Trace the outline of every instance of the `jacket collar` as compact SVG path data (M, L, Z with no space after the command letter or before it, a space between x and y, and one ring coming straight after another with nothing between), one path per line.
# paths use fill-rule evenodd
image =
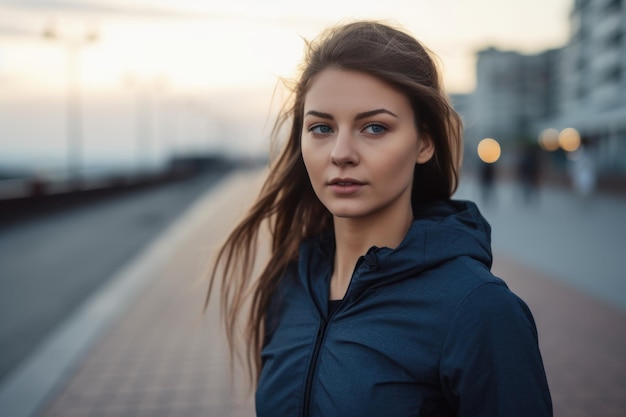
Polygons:
M468 256L480 261L490 269L492 260L490 236L491 228L474 203L466 201L450 200L427 202L413 208L417 216L399 247L393 248L372 246L358 261L346 297L350 302L359 297L365 289L403 279L411 279L423 272L458 257ZM329 286L335 255L335 241L333 231L303 241L300 246L298 274L324 316L329 294Z

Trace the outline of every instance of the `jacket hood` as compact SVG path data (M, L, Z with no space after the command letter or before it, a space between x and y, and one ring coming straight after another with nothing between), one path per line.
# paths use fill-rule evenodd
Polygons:
M473 258L490 268L492 261L490 227L473 202L457 200L424 202L413 209L416 217L405 237L398 247L393 249L386 247L372 247L358 261L351 286L366 287L376 286L390 281L412 277L453 259L464 256ZM326 295L335 253L334 235L332 232L303 241L300 250L299 268L301 277L326 277L307 283L313 293ZM359 292L356 288L352 293Z

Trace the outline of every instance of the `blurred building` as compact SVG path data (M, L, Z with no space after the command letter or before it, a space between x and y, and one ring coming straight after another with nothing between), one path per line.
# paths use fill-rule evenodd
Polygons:
M478 52L476 89L468 100L472 104L465 109L457 109L462 113L465 122L467 147L474 147L482 138L491 137L506 146L536 138L535 122L557 115L559 84L555 82L559 50L551 50L533 55L527 55L512 51L503 51L492 47Z
M469 131L472 120L468 119L471 114L472 108L472 104L473 94L450 94L449 98L452 105L462 118L465 132ZM471 154L472 150L470 148L470 144L467 139L464 142L465 149L464 150L465 160L467 155ZM473 147L475 150L475 143Z
M562 50L559 69L561 78L560 111L558 117L546 120L538 124L538 128L551 127L558 129L572 126L577 129L585 140L592 146L597 165L605 171L612 172L626 172L626 0L576 0L570 17L571 35L567 44Z
M472 104L456 109L462 114L466 127L465 136L469 148L485 137L494 137L505 147L536 139L544 129L553 128L559 131L571 126L580 132L584 144L593 149L597 167L601 172L626 174L626 0L575 0L570 15L570 36L566 45L561 48L530 55L490 48L477 52L476 89L466 101Z

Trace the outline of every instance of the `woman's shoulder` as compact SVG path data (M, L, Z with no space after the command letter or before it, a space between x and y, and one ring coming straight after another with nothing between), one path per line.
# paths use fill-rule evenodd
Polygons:
M523 299L510 289L504 279L494 275L487 266L468 258L458 260L463 264L465 273L456 278L457 295L454 300L455 306L455 321L462 321L466 324L472 323L486 327L493 325L497 327L509 324L515 321L519 323L523 322L534 329L535 325L530 309Z
M423 272L431 280L431 284L440 287L445 287L446 297L456 300L460 302L474 292L479 291L485 286L494 286L500 288L504 291L509 291L507 284L503 279L493 274L491 270L491 264L483 259L477 259L470 255L461 255L445 261Z
M533 319L525 302L509 288L505 280L493 274L490 270L490 266L468 256L462 256L444 263L432 271L431 282L443 295L443 302L447 304L452 318L460 315L479 318L496 314L525 317Z

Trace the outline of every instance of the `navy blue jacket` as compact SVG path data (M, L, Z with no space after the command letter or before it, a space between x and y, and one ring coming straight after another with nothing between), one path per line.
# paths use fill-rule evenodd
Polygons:
M328 311L329 286L334 256L334 237L330 234L302 242L298 262L290 265L273 297L267 316L261 373L256 395L256 410L259 417L307 416L316 417L505 416L543 417L552 415L552 405L537 340L537 332L532 315L525 303L508 289L504 282L491 274L490 227L472 202L451 201L430 203L417 208L417 217L402 243L395 249L373 247L358 260L348 289L341 304L329 316Z

